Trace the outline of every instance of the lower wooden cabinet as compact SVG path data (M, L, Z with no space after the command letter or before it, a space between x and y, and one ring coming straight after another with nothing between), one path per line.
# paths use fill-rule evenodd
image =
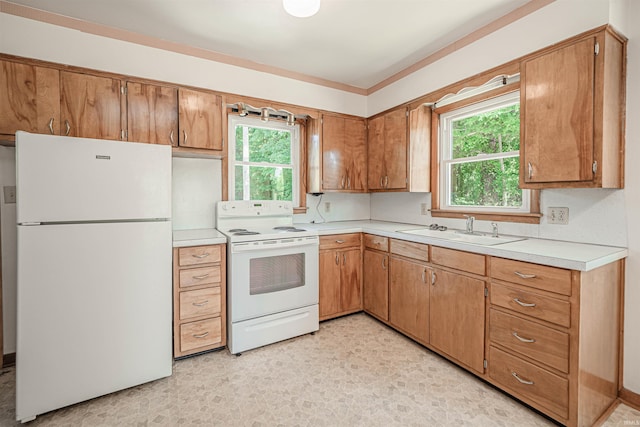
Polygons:
M389 323L393 326L425 345L429 342L429 334L430 292L429 288L432 275L431 270L426 264L393 256L391 256L389 278Z
M177 248L173 249L174 331L174 357L181 357L204 351L226 346L226 249L225 244Z
M389 279L388 275L389 257L388 253L365 249L363 266L364 272L364 286L364 310L370 314L385 322L389 321Z
M319 311L320 321L362 310L362 258L360 233L353 233L344 235L322 236L320 240L319 265Z

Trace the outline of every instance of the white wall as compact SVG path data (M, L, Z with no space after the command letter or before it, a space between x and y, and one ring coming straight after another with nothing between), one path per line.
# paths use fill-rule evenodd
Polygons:
M368 220L370 217L370 194L360 194L326 193L320 196L314 196L307 193L307 202L308 210L306 214L302 215L295 215L294 222L299 223L307 223L314 222L318 223L351 220ZM329 212L326 212L325 206L326 202L330 204Z
M16 346L16 306L17 261L16 250L17 245L16 204L7 204L4 198L3 186L15 186L16 181L15 174L15 148L0 146L0 225L2 268L2 299L3 307L2 311L3 321L3 352L6 354L15 352Z
M221 160L216 159L182 158L173 157L172 162L172 226L174 230L209 228L215 228L215 204L222 199L221 193L222 187Z

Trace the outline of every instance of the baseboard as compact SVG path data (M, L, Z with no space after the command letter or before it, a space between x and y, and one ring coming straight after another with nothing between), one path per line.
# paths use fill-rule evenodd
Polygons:
M2 362L3 368L13 366L15 365L16 358L16 354L14 353L3 354Z
M640 394L630 391L622 387L618 394L619 399L625 404L639 411L640 411Z

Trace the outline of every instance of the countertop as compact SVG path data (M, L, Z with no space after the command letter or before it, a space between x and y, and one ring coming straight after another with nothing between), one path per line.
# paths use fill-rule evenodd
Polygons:
M421 225L376 221L343 221L326 223L304 224L305 228L316 229L320 235L362 232L398 239L435 245L443 247L551 266L582 271L588 271L629 256L627 248L532 238L492 246L488 246L456 241L402 233L404 231L426 227Z
M173 230L173 247L181 247L194 246L218 244L224 244L227 240L225 236L215 229L209 229Z

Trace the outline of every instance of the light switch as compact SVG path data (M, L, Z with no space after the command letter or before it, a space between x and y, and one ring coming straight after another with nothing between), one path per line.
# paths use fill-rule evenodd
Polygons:
M4 203L7 204L15 204L16 202L16 186L5 186L3 187L4 193Z

